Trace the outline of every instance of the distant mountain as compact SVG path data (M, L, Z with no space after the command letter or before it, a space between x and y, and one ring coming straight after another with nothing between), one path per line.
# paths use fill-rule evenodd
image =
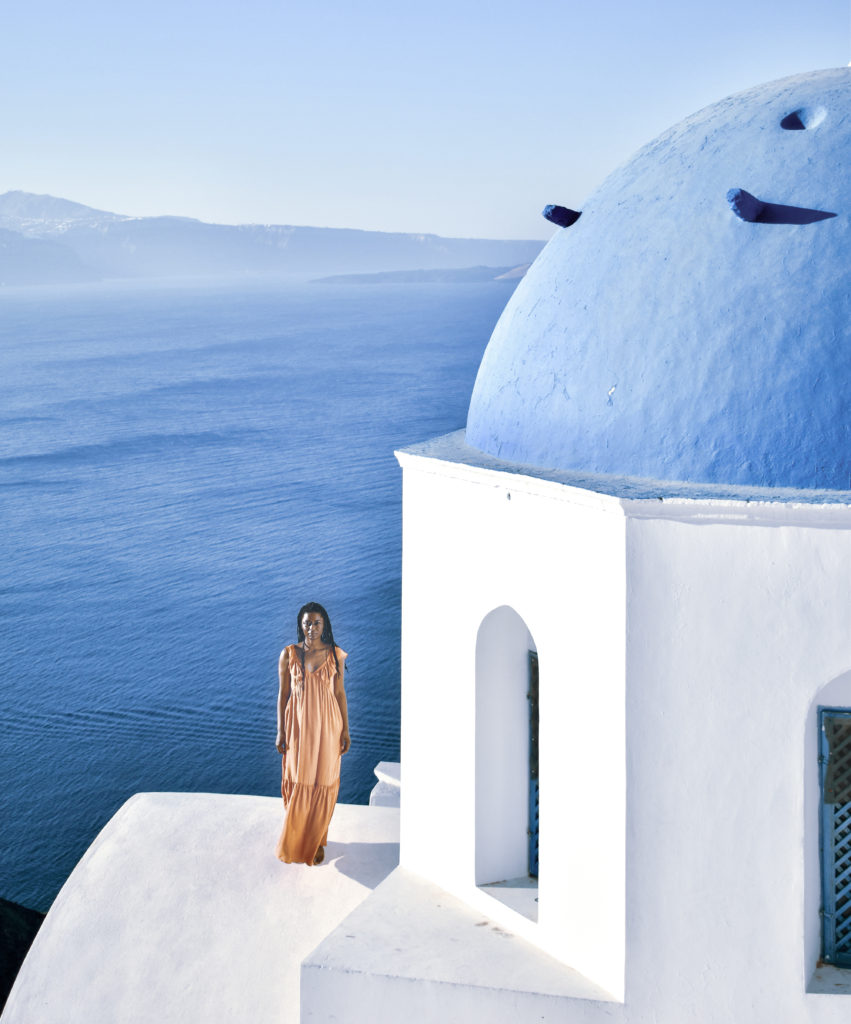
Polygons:
M0 228L0 285L59 284L78 283L96 280L101 276L85 265L76 252L67 246L54 241L25 237L20 233Z
M498 277L497 280L519 280L523 278L531 265L531 263L527 263L509 269Z
M334 275L317 279L313 283L356 284L414 283L465 283L520 279L527 268L526 266L513 268L479 266L463 268L443 269L427 269L388 271L366 274L350 274Z
M482 266L511 267L531 262L543 246L543 242L444 238L436 235L375 232L345 229L268 225L221 226L183 217L129 217L95 209L63 199L15 191L0 195L0 227L25 239L52 243L73 252L81 272L104 278L134 277L300 275L360 273ZM54 283L46 269L45 283Z
M46 195L37 195L20 191L11 191L0 195L0 227L18 232L26 236L40 237L60 235L71 226L87 225L95 227L102 223L131 219L122 216L94 209L75 202Z

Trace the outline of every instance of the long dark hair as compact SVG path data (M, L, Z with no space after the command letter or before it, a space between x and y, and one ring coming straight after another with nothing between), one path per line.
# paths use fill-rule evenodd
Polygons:
M322 616L323 622L323 630L320 638L322 642L330 645L334 659L337 672L339 672L339 666L330 618L325 608L317 602L308 602L300 608L297 617L297 641L303 643L305 636L302 625L303 615L310 613L316 613ZM301 651L302 671L304 675L304 649L302 646Z

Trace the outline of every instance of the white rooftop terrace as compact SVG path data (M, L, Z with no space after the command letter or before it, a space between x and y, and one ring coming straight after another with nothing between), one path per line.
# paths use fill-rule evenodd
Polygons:
M575 972L430 882L398 868L399 807L380 804L399 799L399 765L382 762L369 807L338 804L331 824L325 862L319 868L282 864L274 857L274 842L282 821L281 801L275 798L208 794L152 793L135 795L112 818L80 861L55 901L22 968L2 1016L3 1024L130 1024L203 1022L207 1024L255 1024L342 1020L395 1024L400 1019L465 1023L485 1016L496 1024L512 1023L530 1013L547 1016L563 1009L563 999L574 999L573 1020L594 1020L608 996Z
M130 1022L230 1024L298 1022L300 963L398 864L398 808L337 805L322 867L279 863L273 850L282 822L282 803L276 798L204 794L148 793L133 796L106 825L61 889L23 965L2 1016L3 1024L122 1024Z

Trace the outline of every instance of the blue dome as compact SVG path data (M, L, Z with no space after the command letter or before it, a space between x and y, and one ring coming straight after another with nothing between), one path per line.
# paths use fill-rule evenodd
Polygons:
M698 112L643 148L589 199L576 223L556 233L519 285L498 322L480 366L469 409L467 443L498 458L549 468L687 482L847 490L851 485L851 228L851 68L803 74L754 88Z

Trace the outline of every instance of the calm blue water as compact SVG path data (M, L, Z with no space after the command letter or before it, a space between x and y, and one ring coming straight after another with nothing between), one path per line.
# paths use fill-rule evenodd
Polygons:
M327 605L339 644L351 653L347 678L353 748L343 763L341 801L366 802L378 760L399 758L400 523L401 475L392 449L462 427L478 362L513 284L477 285L314 285L101 286L60 291L0 291L0 511L4 557L0 577L2 703L0 707L0 818L3 824L0 895L44 910L97 832L120 805L136 791L181 790L277 795L280 760L274 749L277 655L294 638L295 611L308 599Z

